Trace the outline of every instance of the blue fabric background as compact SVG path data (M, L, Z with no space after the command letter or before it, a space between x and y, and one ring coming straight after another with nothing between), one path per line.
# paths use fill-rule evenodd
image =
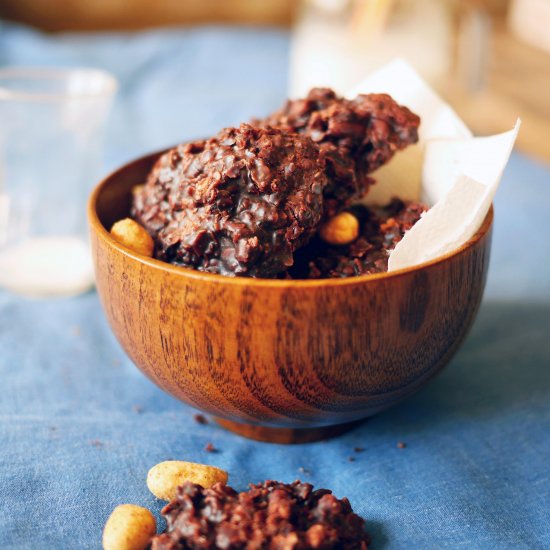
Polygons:
M493 256L484 303L469 338L447 369L424 389L399 406L366 422L350 433L329 442L297 446L279 446L243 440L213 425L201 426L192 421L192 411L161 392L138 372L112 337L94 292L72 299L33 301L0 292L0 547L7 549L56 548L100 548L102 526L114 506L128 501L159 511L162 505L148 491L144 482L148 469L159 461L174 458L215 464L230 471L232 484L242 490L248 483L271 478L290 481L299 477L349 497L355 509L368 520L374 548L550 548L550 240L548 236L550 193L550 168L514 153L497 198ZM112 71L122 82L107 135L107 169L140 154L186 139L211 134L220 127L269 112L285 97L288 35L280 31L213 28L123 34L46 36L16 26L0 25L0 65L92 65ZM213 455L202 450L209 441L222 451ZM404 441L408 447L399 450L397 441ZM355 445L366 449L354 454Z

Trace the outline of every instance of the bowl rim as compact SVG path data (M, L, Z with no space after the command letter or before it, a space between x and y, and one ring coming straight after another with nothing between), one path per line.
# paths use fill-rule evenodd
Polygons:
M381 280L397 278L438 265L464 253L469 249L474 247L491 229L494 216L494 208L492 203L480 227L469 240L455 250L431 260L412 266L393 271L342 278L312 279L276 279L245 277L235 277L205 272L171 264L154 258L145 256L131 250L114 239L99 219L96 207L99 196L113 179L132 165L148 158L159 156L169 149L165 149L161 151L143 155L124 164L104 177L94 188L88 200L88 219L90 227L107 245L123 255L143 265L185 278L203 282L262 288L309 288L341 286L353 286Z

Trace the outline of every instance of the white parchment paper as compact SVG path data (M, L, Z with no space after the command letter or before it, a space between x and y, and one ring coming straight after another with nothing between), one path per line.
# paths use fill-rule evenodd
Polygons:
M449 105L444 102L414 70L409 64L402 60L395 60L369 77L348 93L349 98L361 93L388 93L398 102L408 107L421 117L419 143L396 154L390 163L372 174L378 183L370 189L366 201L372 204L384 204L395 196L407 200L421 200L431 207L390 253L389 271L412 266L438 257L454 250L471 238L479 228L489 209L512 150L520 125L519 118L512 130L498 135L476 138Z

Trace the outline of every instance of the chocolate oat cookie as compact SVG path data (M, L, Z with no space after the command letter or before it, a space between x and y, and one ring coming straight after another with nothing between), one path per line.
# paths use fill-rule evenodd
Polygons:
M280 127L289 132L296 132L308 136L320 146L322 156L326 159L329 184L325 191L326 211L333 214L352 201L364 195L374 180L367 175L390 160L396 151L418 141L419 117L407 108L398 104L388 94L362 94L351 100L339 97L329 88L313 88L305 99L288 100L281 110L262 120L253 120L254 125Z
M262 121L225 129L211 139L181 145L162 155L149 175L146 184L133 194L132 216L155 240L154 256L167 262L221 275L272 278L289 278L337 277L386 271L389 246L383 244L393 232L398 240L410 226L382 227L375 215L363 224L363 233L357 239L357 221L346 248L325 246L315 235L322 226L327 230L327 221L339 221L337 215L365 194L372 180L369 174L390 159L396 151L418 140L419 117L384 94L359 95L353 101L338 97L331 89L312 89L306 99L288 101L283 109Z
M328 244L316 235L308 244L295 254L295 263L288 271L285 277L295 279L339 278L375 273L387 272L389 253L428 208L424 205L416 202L405 202L395 199L384 208L376 208L357 205L348 209L360 220L360 232L358 238L348 245L338 246Z
M146 185L134 195L132 215L155 239L157 258L173 263L215 273L261 277L273 277L293 265L293 252L308 241L316 230L323 216L323 190L327 183L323 162L319 157L319 149L310 138L289 133L280 129L261 129L244 124L237 128L224 129L215 138L178 146L162 156L157 162L149 176Z
M226 549L238 549L255 550L267 549L296 550L314 549L367 550L369 538L364 529L365 521L355 514L346 498L338 499L327 489L314 490L311 484L296 481L290 485L274 481L267 481L260 484L252 485L249 491L238 493L230 487L218 483L209 489L187 482L178 489L177 498L163 508L162 513L167 522L166 532L152 538L151 550Z

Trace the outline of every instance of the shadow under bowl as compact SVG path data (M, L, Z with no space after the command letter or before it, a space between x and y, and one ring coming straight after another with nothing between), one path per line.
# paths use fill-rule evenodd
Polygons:
M88 211L97 287L103 307L114 334L134 363L158 386L180 400L216 417L220 424L247 437L274 442L303 442L329 437L394 404L417 390L448 363L468 332L481 302L489 260L493 214L492 207L478 232L460 249L436 260L396 272L342 279L292 281L226 277L178 267L134 253L113 239L108 232L114 222L129 215L132 187L144 181L160 152L130 162L104 179L91 194Z

